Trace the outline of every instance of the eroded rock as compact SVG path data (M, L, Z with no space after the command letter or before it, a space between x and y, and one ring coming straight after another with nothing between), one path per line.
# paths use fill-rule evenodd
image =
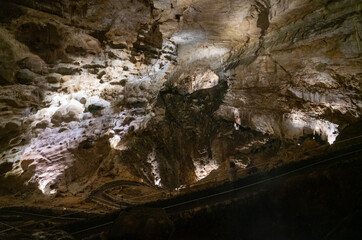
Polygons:
M61 107L53 114L51 122L54 124L59 125L63 122L67 123L68 122L75 121L79 120L79 116L84 110L84 106L80 103L77 101L71 101L69 104Z
M34 56L30 56L23 59L18 62L19 67L22 68L28 69L33 72L36 73L40 74L44 74L48 72L47 66L46 64L39 56L35 55Z

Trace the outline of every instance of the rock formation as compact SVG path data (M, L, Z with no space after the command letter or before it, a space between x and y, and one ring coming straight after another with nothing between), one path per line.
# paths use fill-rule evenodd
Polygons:
M12 195L22 199L29 199L34 195L52 196L58 199L74 196L84 197L93 189L111 180L131 180L173 189L205 179L226 174L230 160L240 168L254 166L261 170L321 153L312 149L326 143L331 145L343 128L361 119L362 97L361 91L362 73L362 32L361 3L356 0L327 1L285 0L128 0L56 1L34 0L3 0L0 6L0 196Z

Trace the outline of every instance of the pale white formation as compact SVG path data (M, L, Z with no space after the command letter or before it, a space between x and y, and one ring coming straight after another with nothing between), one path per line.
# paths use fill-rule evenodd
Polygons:
M332 145L339 133L338 130L338 125L323 119L318 119L311 117L304 113L300 111L292 111L292 113L285 115L285 120L284 124L286 129L285 134L292 138L295 136L301 136L307 133L311 133L319 135L323 140L327 140Z
M154 183L157 186L162 187L160 172L159 168L159 164L157 161L155 148L153 148L152 152L149 153L147 157L147 161L151 166L151 172L153 177Z
M211 88L219 84L219 78L213 71L209 70L205 72L206 73L196 75L195 79L192 82L192 92L202 89L206 89Z
M211 159L207 157L207 151L208 150L204 149L203 154L201 154L205 156L198 158L193 159L193 164L195 168L195 173L197 181L198 181L208 176L213 170L217 170L219 168L219 164L218 163L215 159Z

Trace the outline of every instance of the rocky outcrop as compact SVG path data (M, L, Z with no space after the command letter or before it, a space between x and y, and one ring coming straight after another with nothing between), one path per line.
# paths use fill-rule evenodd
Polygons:
M289 1L269 0L238 1L234 0L196 1L183 0L123 1L55 1L51 4L43 0L13 1L0 2L0 153L0 182L13 181L38 186L43 194L57 197L84 196L93 189L111 180L131 180L173 189L205 179L223 176L228 171L229 161L234 161L238 168L266 169L319 153L310 149L326 143L333 143L341 130L350 124L360 120L362 103L361 90L361 4L354 1L326 1L310 2L302 0Z

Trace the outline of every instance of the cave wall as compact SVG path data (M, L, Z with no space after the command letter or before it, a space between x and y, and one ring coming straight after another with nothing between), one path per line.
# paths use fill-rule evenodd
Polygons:
M354 1L257 0L249 1L164 0L144 1L139 0L73 1L65 0L51 1L39 0L17 1L8 0L0 2L0 153L0 182L3 195L23 191L36 185L43 194L62 196L83 194L105 182L118 179L141 181L154 185L174 188L226 172L230 161L235 161L239 167L260 165L264 168L299 159L299 153L327 142L332 143L344 127L360 119L362 102L361 87L361 54L362 34L361 3ZM7 184L16 178L17 187Z

